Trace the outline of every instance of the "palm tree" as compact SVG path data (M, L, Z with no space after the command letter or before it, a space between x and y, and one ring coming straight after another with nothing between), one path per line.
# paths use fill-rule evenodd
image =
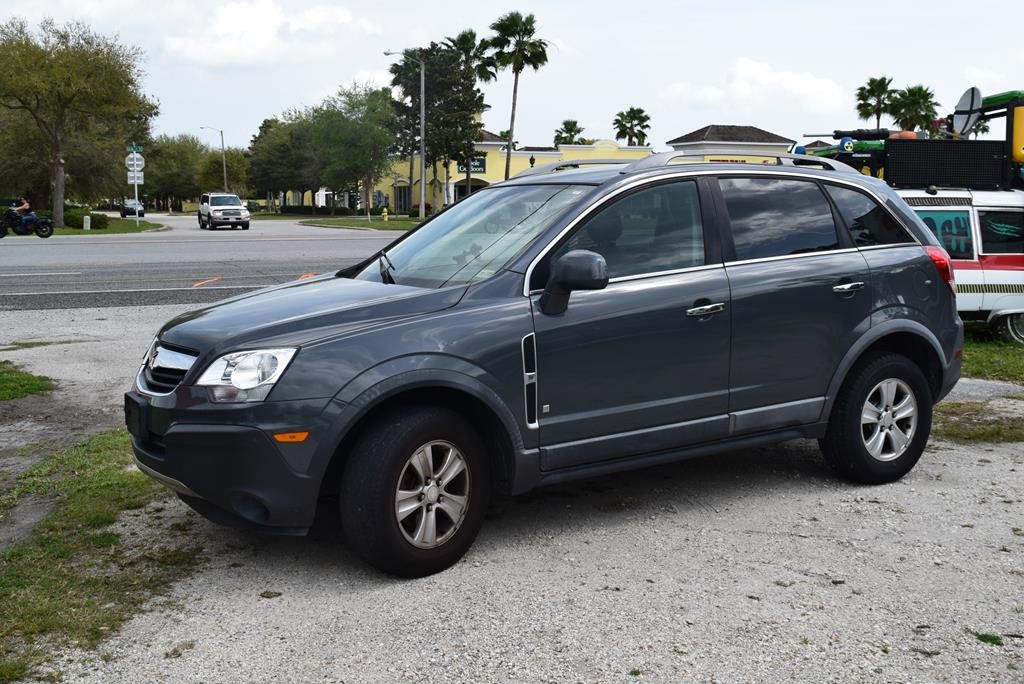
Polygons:
M528 66L536 71L547 62L547 42L535 36L536 30L536 22L534 14L528 14L524 17L521 13L514 11L503 15L489 27L496 34L486 41L498 69L511 68L514 75L514 81L510 123L506 147L505 179L509 179L511 156L514 145L513 139L520 73Z
M892 99L897 92L890 88L893 78L883 76L875 78L869 78L866 85L860 87L856 92L857 103L856 108L860 119L867 120L874 116L876 120L876 129L880 128L880 120L882 115L891 113Z
M646 145L647 131L650 127L649 123L650 118L641 107L632 107L617 114L613 122L616 132L616 140L626 139L629 146Z
M979 120L971 129L968 135L973 134L976 140L981 134L986 134L990 132L990 126L988 120Z
M934 94L932 90L922 85L915 85L896 91L893 97L891 108L891 113L898 127L904 130L913 130L918 127L930 133L933 129L934 123L938 117L937 109L940 105L934 98Z
M475 31L471 29L465 29L454 37L446 37L444 45L460 54L464 65L473 71L478 81L483 82L489 82L496 79L497 66L494 58L488 54L489 45L485 39L478 40Z
M561 127L555 130L553 145L557 146L562 145L572 145L589 144L582 136L584 128L580 126L577 120L568 119L563 121Z
M498 137L505 141L505 146L508 147L508 142L512 137L511 131L507 129L499 132ZM512 140L511 144L511 148L514 150L518 148L519 142L520 141Z

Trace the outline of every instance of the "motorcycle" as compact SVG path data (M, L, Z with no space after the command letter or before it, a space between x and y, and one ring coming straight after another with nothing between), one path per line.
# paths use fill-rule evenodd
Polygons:
M53 233L53 223L51 219L38 217L35 213L29 213L24 222L22 215L12 208L7 208L0 218L0 238L6 236L9 230L18 235L27 235L34 232L39 238L49 238Z

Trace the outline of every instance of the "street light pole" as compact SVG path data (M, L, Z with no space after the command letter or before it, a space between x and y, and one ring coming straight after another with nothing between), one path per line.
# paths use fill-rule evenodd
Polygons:
M228 187L226 165L226 160L223 130L212 127L201 126L200 129L205 129L218 131L220 134L221 144L222 162L223 178L224 192L228 192Z
M425 216L426 191L425 184L426 165L425 162L425 65L422 60L411 56L408 51L401 53L396 53L392 51L384 51L385 56L393 56L398 54L419 64L420 68L420 148L419 152L420 158L420 187L419 218L424 220Z

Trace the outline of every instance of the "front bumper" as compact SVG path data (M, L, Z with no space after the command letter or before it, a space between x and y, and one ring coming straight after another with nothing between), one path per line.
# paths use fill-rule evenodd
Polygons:
M168 396L154 396L135 391L125 394L126 419L137 464L143 472L171 488L200 513L215 522L290 534L303 533L314 521L322 476L333 453L333 444L321 443L319 438L330 433L330 426L344 405L325 399L239 404L212 404L206 401L205 388L180 387ZM277 432L309 431L310 437L303 443L277 443L272 436Z

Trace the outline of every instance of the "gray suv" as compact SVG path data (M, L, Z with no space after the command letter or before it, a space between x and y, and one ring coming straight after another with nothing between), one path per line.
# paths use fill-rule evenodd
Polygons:
M959 378L963 341L950 260L934 237L898 196L882 183L827 160L779 155L778 165L675 163L680 155L669 153L630 163L539 169L470 195L358 265L330 274L242 295L178 317L159 330L124 404L138 466L213 521L298 535L311 527L320 501L337 505L349 547L367 561L390 574L418 576L440 571L460 559L476 537L490 499L565 481L798 438L818 438L825 459L843 478L862 483L892 482L907 473L921 456L930 432L933 407Z

